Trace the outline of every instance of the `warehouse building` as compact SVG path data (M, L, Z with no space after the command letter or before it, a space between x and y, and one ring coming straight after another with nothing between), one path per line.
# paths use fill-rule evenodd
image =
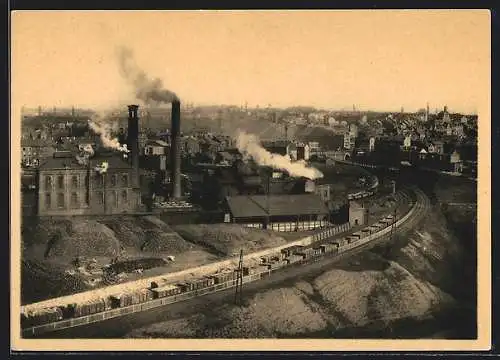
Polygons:
M248 195L230 196L226 197L226 207L225 222L229 222L241 224L248 227L260 228L264 228L276 231L302 231L325 227L329 225L329 211L320 197L314 194L301 194L297 195Z

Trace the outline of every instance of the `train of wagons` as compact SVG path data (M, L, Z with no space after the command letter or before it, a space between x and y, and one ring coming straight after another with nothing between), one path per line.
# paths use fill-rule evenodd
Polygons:
M90 299L83 303L75 303L62 306L25 311L21 313L21 328L26 329L58 322L67 319L72 319L87 316L114 309L127 307L162 298L170 298L169 304L192 297L186 294L197 296L215 291L221 288L228 288L236 285L238 274L238 269L230 269L188 281L173 283L157 281L151 282L149 287L130 292L110 296L106 298ZM391 214L376 223L340 239L319 241L309 246L291 246L283 249L279 252L259 259L255 266L243 268L243 282L253 281L264 277L272 271L289 265L303 263L328 253L333 254L340 253L355 246L361 239L392 225L396 220Z
M365 198L371 196L373 196L377 191L379 185L379 181L377 177L376 176L372 176L371 182L371 186L365 189L358 192L348 194L347 196L348 200L351 200Z

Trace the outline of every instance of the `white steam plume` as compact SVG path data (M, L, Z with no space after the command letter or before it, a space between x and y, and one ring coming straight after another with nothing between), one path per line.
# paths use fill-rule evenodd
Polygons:
M261 146L257 136L247 133L243 131L239 131L236 136L236 145L239 151L245 156L250 157L258 164L262 166L268 166L275 169L287 171L291 176L298 177L304 177L312 180L323 177L323 174L318 170L316 168L308 167L304 161L292 162L290 158L286 156L269 152Z
M98 114L92 117L92 119L88 121L89 126L95 133L99 135L102 143L104 147L117 150L126 153L130 152L128 149L126 144L121 144L116 137L112 137L112 132L116 131L117 125L116 123L106 121L103 115Z
M96 166L95 169L99 174L103 174L107 172L109 166L108 162L104 161L99 165Z
M136 63L134 59L133 52L130 48L124 47L119 47L117 52L120 68L120 73L134 89L136 98L143 101L146 105L162 103L168 104L178 99L177 95L173 92L164 88L162 80L158 78L153 79L148 76L145 71L140 68Z

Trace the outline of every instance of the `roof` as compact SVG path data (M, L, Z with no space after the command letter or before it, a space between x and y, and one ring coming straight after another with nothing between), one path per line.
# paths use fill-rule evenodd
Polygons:
M44 170L63 169L67 168L76 169L83 169L87 168L76 160L75 156L63 158L50 158L40 165L40 170ZM109 169L130 169L131 165L124 160L119 156L100 156L98 155L90 159L90 167L94 168L95 167L105 161L108 162Z
M162 140L154 139L156 140L149 140L147 143L148 146L155 146L168 147L169 145L168 143Z
M54 146L53 142L49 139L36 139L38 138L32 139L30 138L26 138L21 140L21 146L24 147L52 147Z
M269 216L315 215L327 214L328 210L326 206L319 196L312 194L301 194L297 195L273 195L269 196ZM233 216L238 218L247 217L264 217L268 215L266 211L267 205L267 195L241 195L239 196L232 196L226 198L228 205Z

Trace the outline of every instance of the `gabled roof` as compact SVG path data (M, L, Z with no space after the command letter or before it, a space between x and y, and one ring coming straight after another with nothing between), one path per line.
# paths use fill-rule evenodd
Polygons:
M300 194L298 195L273 195L269 196L269 216L284 216L307 215L319 215L328 213L328 209L320 197L314 194ZM267 209L267 195L253 195L249 196L241 195L239 196L232 196L226 198L228 205L233 216L238 218L259 217L264 217L268 216Z

